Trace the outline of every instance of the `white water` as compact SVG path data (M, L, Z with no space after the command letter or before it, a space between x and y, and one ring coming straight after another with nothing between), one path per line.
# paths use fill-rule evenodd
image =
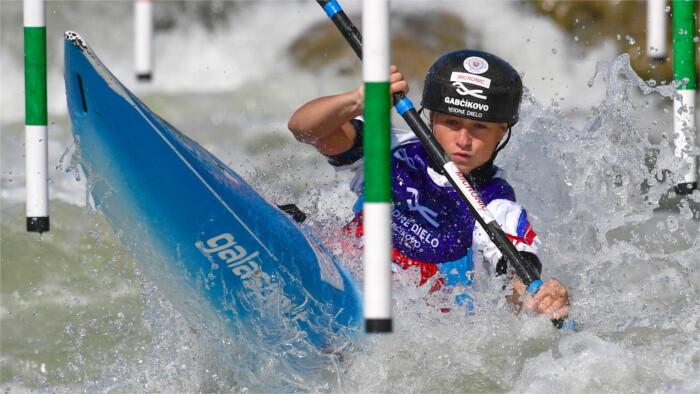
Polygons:
M547 19L514 2L440 2L437 6L460 15L470 28L481 33L483 48L507 58L523 75L528 92L513 140L499 158L544 243L544 275L556 277L569 286L573 301L571 316L586 328L578 334L555 331L546 319L515 316L506 309L499 282L476 293L475 315L443 314L414 300L425 296L423 289L397 285L395 334L373 338L367 348L349 353L335 371L300 388L305 391L575 391L699 391L698 366L698 194L659 207L659 200L676 181L682 163L672 157L670 87L650 88L633 73L612 43L585 50ZM84 184L70 169L71 128L66 115L62 76L62 31L78 31L118 78L160 115L222 159L274 203L297 202L310 216L315 229L324 235L349 219L353 199L345 184L348 176L335 174L312 149L294 142L286 128L286 120L299 105L314 97L354 88L360 79L297 69L290 61L285 48L314 23L326 17L314 2L246 2L228 12L228 21L206 30L192 3L186 3L182 12L169 8L179 24L156 34L155 80L149 86L136 83L131 68L131 2L48 2L51 209L52 231L42 237L24 232L23 96L21 1L3 1L0 62L2 149L2 346L0 383L10 389L46 388L51 391L196 391L259 390L275 386L277 378L247 370L245 360L234 363L223 352L236 352L226 338L211 338L204 327L192 327L138 271L138 264L130 260L99 213L87 208ZM394 2L394 7L422 11L436 6L434 2ZM412 86L410 97L419 102L420 86ZM359 3L345 2L346 11L358 9Z

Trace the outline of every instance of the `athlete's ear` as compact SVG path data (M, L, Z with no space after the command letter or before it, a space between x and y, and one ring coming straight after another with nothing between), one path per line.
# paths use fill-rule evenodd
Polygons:
M501 141L506 133L508 128L508 126L506 123L502 123L500 126L498 137L498 141Z
M434 112L431 110L429 114L430 123L430 127L431 131L433 130L434 122Z

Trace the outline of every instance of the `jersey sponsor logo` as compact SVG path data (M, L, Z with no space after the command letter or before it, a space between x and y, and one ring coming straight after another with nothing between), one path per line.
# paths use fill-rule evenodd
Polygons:
M478 103L465 99L455 98L449 97L445 97L444 102L448 104L464 107L470 109L482 111L487 112L489 111L489 105L487 104Z
M476 190L473 189L467 180L461 172L462 171L456 171L455 174L467 191L467 196L474 206L474 202L483 212L488 212L486 205L483 201L478 194Z
M260 258L258 250L250 253L242 246L237 243L232 235L228 233L223 233L206 241L206 244L197 240L196 245L198 249L207 255L216 255L234 274L244 280L248 279L255 273L260 271L259 262L255 260Z
M452 72L451 76L450 81L455 82L461 82L476 85L487 89L490 88L491 79L481 76L468 73L458 72Z
M406 201L410 210L412 211L416 211L427 221L434 227L438 228L440 224L433 219L437 217L437 213L427 207L420 205L419 201L419 197L418 190L410 187L405 190L412 194L412 198L407 199Z
M489 66L487 61L480 57L473 56L465 59L463 64L466 70L474 74L482 74L488 70Z
M392 155L396 158L401 161L406 163L409 167L415 170L419 170L415 163L413 158L409 157L407 153L405 148L400 148Z
M456 92L464 96L466 95L481 99L487 99L487 96L483 95L483 90L481 89L475 89L471 90L465 86L462 82L453 82L453 86L456 88Z
M392 212L393 219L391 226L392 230L401 240L405 245L415 249L420 249L424 244L428 244L433 248L437 248L440 244L440 240L437 238L429 231L416 222L415 219L406 216L399 210L394 208Z

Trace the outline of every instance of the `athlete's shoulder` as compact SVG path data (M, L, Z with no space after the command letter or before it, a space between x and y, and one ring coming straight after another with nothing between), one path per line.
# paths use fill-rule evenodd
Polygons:
M495 175L480 182L478 186L478 190L483 200L487 203L497 199L503 199L515 202L516 200L515 191L505 178L505 173L503 169L496 167L496 171Z

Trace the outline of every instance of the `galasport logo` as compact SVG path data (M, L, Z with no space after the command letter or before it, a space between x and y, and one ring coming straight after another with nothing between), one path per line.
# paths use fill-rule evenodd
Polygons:
M260 270L259 264L253 260L260 255L258 251L250 253L242 246L235 242L234 238L230 233L225 233L214 237L206 241L206 245L200 241L196 242L197 249L208 255L212 255L216 253L216 256L237 276L243 280L247 279Z
M481 199L476 191L471 186L464 176L458 169L455 173L457 177L465 188L466 188L473 201L475 201L482 211L487 212L487 207Z

